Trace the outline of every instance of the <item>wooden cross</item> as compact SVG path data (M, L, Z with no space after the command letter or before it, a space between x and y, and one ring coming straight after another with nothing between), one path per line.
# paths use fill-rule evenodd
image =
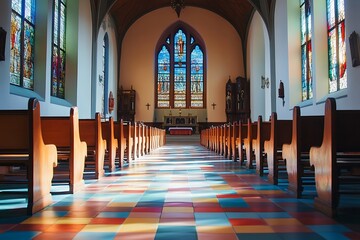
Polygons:
M150 104L148 103L146 104L147 110L149 110Z
M216 104L214 103L212 103L213 110L214 109L215 109Z

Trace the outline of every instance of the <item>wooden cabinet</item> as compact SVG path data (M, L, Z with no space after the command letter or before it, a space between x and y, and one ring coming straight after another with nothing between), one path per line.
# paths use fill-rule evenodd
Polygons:
M136 92L135 90L131 88L130 90L124 90L121 86L118 96L118 119L122 119L125 121L135 121L135 106Z
M226 116L226 122L243 121L247 122L247 119L250 115L250 88L249 81L245 78L237 77L235 82L232 82L230 77L226 84L226 110L225 108Z

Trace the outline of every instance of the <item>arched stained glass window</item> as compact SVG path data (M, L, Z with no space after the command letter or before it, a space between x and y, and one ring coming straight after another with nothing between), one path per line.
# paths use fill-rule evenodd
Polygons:
M52 61L52 82L51 95L57 97L61 98L65 98L65 69L66 61L65 62L66 53L66 0L54 0L53 13L53 38Z
M169 28L160 39L158 45L156 53L156 108L205 108L205 58L204 43L198 34L188 26L184 24L178 24Z
M345 13L344 0L326 0L327 12L328 39L329 73L329 93L335 92L339 90L347 88L347 76L346 53L345 24Z
M187 41L186 36L180 28L175 35L174 40L174 97L174 108L186 108L186 98L187 78L187 64L186 45Z
M203 85L204 81L203 76L204 78L204 56L203 52L200 47L201 46L196 45L191 54L191 107L199 107L199 108L203 107L204 98L203 100L204 87Z
M157 106L166 108L170 107L170 54L167 48L163 45L158 55L158 66L157 87L157 95L158 97L157 102Z
M302 85L302 101L307 100L313 98L312 77L312 47L311 43L312 31L311 23L312 19L312 12L310 0L300 0L300 7L301 29L301 49L302 79L301 77Z
M35 34L35 0L13 0L12 3L11 26L10 39L10 83L17 86L32 90L34 89L34 56Z

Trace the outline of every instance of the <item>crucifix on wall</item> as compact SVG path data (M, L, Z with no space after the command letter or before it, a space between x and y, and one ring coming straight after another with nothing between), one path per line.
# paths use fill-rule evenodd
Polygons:
M212 103L213 111L215 108L216 104L214 103Z
M146 104L147 110L149 110L150 104L148 103Z

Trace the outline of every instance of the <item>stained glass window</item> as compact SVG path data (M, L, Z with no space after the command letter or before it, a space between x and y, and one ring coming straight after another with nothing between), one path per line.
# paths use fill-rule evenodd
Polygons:
M301 63L302 75L301 79L302 83L302 101L307 100L313 98L312 77L312 47L311 43L312 31L311 22L312 18L311 9L311 5L310 0L300 0L300 9L301 27L300 25L301 31Z
M13 0L12 3L11 26L10 39L10 83L17 86L32 90L34 89L34 56L35 34L35 0Z
M339 90L347 88L347 76L346 53L345 24L345 13L344 0L326 0L327 12L328 38L328 51L329 73L329 93L335 92Z
M66 31L66 0L54 0L53 15L53 36L52 59L52 74L51 95L57 97L61 98L65 98L65 67L66 63L65 59L66 53L66 35L65 37Z
M157 83L158 103L158 107L170 107L170 54L167 48L163 45L161 50L158 55L158 72Z
M204 74L203 68L204 58L203 53L200 47L197 45L194 49L191 54L191 107L203 107L204 97L203 95L204 91L203 92L204 86L203 87L204 82L203 80Z
M194 35L190 34L191 31L185 27L178 27L169 33L165 33L167 37L160 41L159 47L157 53L156 86L156 108L205 108L204 83L205 79L204 60L203 43L197 39Z

